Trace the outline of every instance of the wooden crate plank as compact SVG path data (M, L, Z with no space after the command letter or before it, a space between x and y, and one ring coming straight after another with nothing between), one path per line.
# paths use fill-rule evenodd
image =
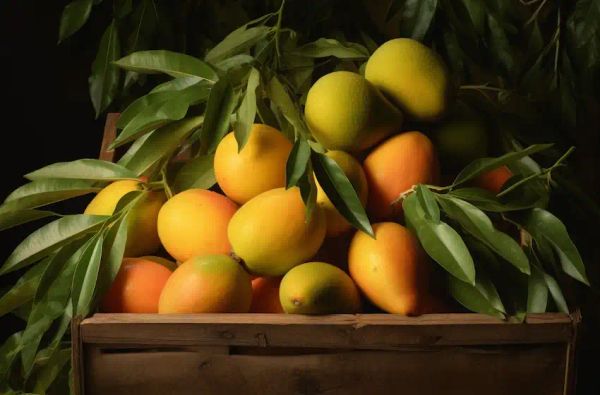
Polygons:
M193 353L175 353L103 354L101 362L91 361L86 364L94 371L94 377L86 380L89 395L110 393L114 395L135 393L154 394L172 393L185 394L309 394L381 394L400 393L404 395L431 395L435 394L456 395L472 394L501 395L562 394L565 363L565 344L527 345L507 347L450 347L408 352L380 351L345 351L334 353L294 355L240 355Z
M86 395L95 394L133 394L158 395L188 393L191 379L195 374L201 365L208 357L220 354L226 355L229 351L227 347L206 347L191 349L180 349L164 351L156 350L136 350L108 349L101 347L87 346L85 353L86 372L85 377Z
M437 345L504 344L569 342L573 329L569 316L562 314L531 315L527 325L502 321L478 314L425 315L418 317L409 317L385 314L360 315L304 316L256 314L143 315L113 314L99 314L81 323L81 333L84 343L96 343L164 346L181 345L215 345L342 348L375 349L395 349L407 346Z

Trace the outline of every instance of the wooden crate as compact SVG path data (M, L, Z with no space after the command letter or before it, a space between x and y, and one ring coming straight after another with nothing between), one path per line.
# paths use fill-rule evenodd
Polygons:
M384 314L309 316L274 314L207 314L185 315L99 314L72 325L72 336L75 388L81 395L118 394L369 394L428 395L432 394L539 395L575 394L575 350L580 314L576 312L570 315L559 313L533 314L527 317L526 323L504 322L481 314L432 314L415 317ZM113 160L113 153L105 149L115 136L116 115L109 115L100 158Z
M311 316L276 314L209 314L185 315L97 314L73 327L74 370L80 394L258 394L384 394L397 393L405 395L459 394L514 395L554 395L574 393L574 350L579 316L556 313L531 314L525 324L505 322L480 314L433 314L413 317L385 314Z

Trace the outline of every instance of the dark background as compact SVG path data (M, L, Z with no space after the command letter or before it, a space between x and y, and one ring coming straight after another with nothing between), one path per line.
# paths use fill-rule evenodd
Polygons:
M105 22L94 18L79 32L61 45L57 45L58 25L63 7L69 1L57 0L0 1L0 67L2 76L0 110L2 136L0 160L2 179L0 183L0 199L25 182L21 175L54 162L97 157L102 134L103 116L96 121L89 97L87 80ZM582 346L579 351L579 394L600 394L597 370L600 334L596 323L590 326L588 318L598 319L600 312L598 292L594 291L582 297L585 319L587 310L588 323L584 329ZM599 169L594 168L598 163L598 131L593 125L588 130L582 132L584 141L577 153L576 163L578 178L596 181ZM14 229L0 234L0 262L4 261L13 249L29 232L38 227L39 223ZM577 225L584 218L575 218L573 226L583 242L597 246L600 239L595 226ZM0 341L23 322L9 315L0 321ZM70 203L63 211L81 211L84 201ZM14 282L15 276L0 277L0 289ZM600 186L588 183L588 191L597 194ZM592 252L583 255L595 261L599 254Z

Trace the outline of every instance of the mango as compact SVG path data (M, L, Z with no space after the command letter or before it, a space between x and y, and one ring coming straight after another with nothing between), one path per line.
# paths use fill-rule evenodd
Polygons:
M429 121L438 119L445 113L448 106L451 89L451 85L448 71L440 57L431 49L415 40L407 38L397 38L383 44L370 56L365 69L365 78L380 90L388 98L409 117L422 121Z
M216 254L195 257L181 264L171 275L164 286L159 298L158 312L162 314L203 313L244 313L249 311L252 298L252 290L250 277L240 265L240 264L229 256Z
M268 190L285 186L286 176L285 172L287 159L292 149L292 144L280 131L267 125L259 124L253 124L247 143L240 152L233 132L226 135L218 145L215 153L214 166L216 180L223 191L229 198L239 204L243 204L255 196Z
M289 189L279 188L268 191L258 195L242 206L232 217L228 227L228 236L234 253L243 260L247 268L254 274L262 276L281 276L293 267L311 258L318 250L324 240L326 229L325 217L320 208L316 207L309 220L306 219L304 202L301 197L299 188L294 187Z
M143 201L134 208L130 215L128 225L128 237L124 255L127 257L137 257L143 255L151 254L157 251L161 245L157 231L157 219L159 211L166 199L164 193L157 191L147 193ZM120 199L128 193L134 191L142 189L142 182L137 180L123 180L113 182L101 190L89 203L84 212L85 214L94 215L112 215L114 212Z
M426 255L415 236L405 227L396 223L388 222L374 224L375 239L360 231L356 233L351 243L349 251L349 271L353 279L366 297L375 305L386 312L407 315L418 315L429 310L429 286L430 266Z
M361 304L358 289L350 277L341 269L333 265L322 262L308 262L295 267L288 272L282 279L279 293L281 305L286 313L295 314L328 314L355 313L360 310Z
M375 220L387 220L394 219L400 216L402 212L401 204L392 204L400 195L410 189L415 184L435 184L439 178L439 166L437 157L432 143L428 137L417 131L403 133L387 140L374 149L364 160L363 166L367 179L369 191L367 210L371 218Z
M310 89L307 96L305 108L305 118L312 134L324 147L330 150L340 150L350 152L358 152L371 147L392 133L399 131L403 118L402 113L389 102L375 87L359 74L346 71L337 71L321 77Z
M231 246L227 237L227 228L230 220L237 209L237 205L229 199L221 194L212 191L200 189L189 189L175 195L166 202L161 209L158 216L158 234L163 245L169 254L179 262L184 262L196 256L215 254L230 254Z

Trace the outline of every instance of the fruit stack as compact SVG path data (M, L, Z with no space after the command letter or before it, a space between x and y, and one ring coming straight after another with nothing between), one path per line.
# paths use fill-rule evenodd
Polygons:
M436 184L440 178L439 163L432 141L421 131L403 129L403 122L426 122L436 120L446 113L452 89L445 66L432 50L414 40L396 38L377 49L366 64L365 76L347 71L336 71L325 75L315 82L306 97L305 119L312 135L311 142L342 170L372 221L372 234L354 230L316 181L316 207L308 214L299 187L286 188L286 168L293 146L284 134L268 125L253 124L245 147L240 150L233 131L225 136L218 146L214 158L214 169L219 188L215 190L189 189L166 199L162 191L151 192L130 217L126 253L126 258L112 287L103 299L102 308L105 312L155 313L207 313L244 312L313 314L356 313L372 307L390 313L416 315L443 309L442 297L431 292L432 267L418 240L403 223L402 196L416 184ZM87 214L107 215L114 211L119 200L128 192L146 187L142 181L116 181L99 192L86 209ZM441 142L447 149L468 157L469 146L478 139L467 137L455 147ZM437 135L455 143L454 129L450 126ZM152 255L162 248L176 263Z

